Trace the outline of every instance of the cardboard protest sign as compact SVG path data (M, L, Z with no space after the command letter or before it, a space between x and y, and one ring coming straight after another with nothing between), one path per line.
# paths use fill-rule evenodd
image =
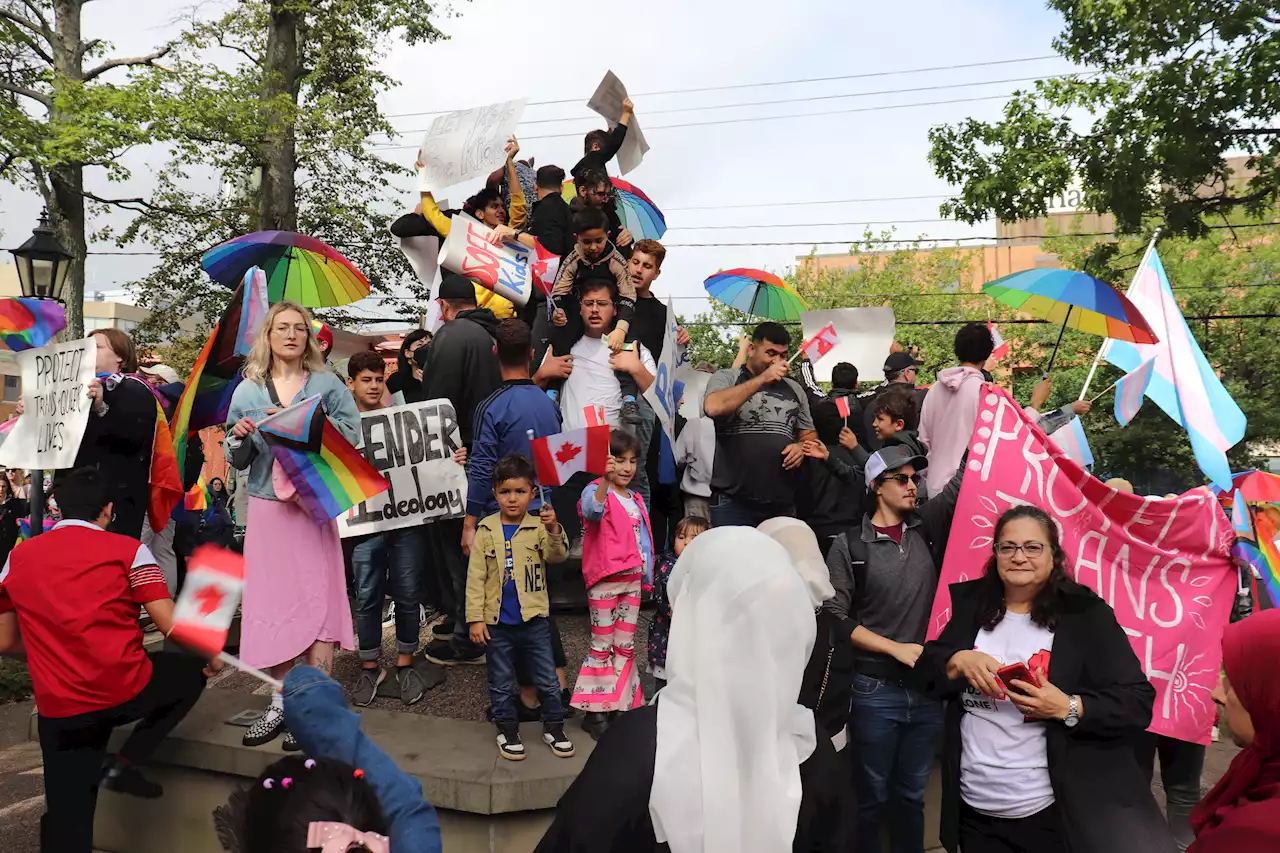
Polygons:
M838 340L819 360L813 363L815 379L829 383L833 367L840 362L848 362L858 367L860 382L883 380L883 363L889 354L894 338L895 320L893 309L889 307L851 308L801 312L801 320L805 341L814 338L829 324Z
M656 371L654 381L643 395L655 411L665 433L673 446L675 441L674 433L677 413L678 400L675 393L676 368L681 355L676 345L677 325L675 313L669 301L667 308L666 324L662 354L656 361Z
M452 215L450 232L441 249L439 261L441 267L474 280L517 305L522 306L528 302L534 285L534 268L536 259L531 250L518 243L504 242L500 247L487 241L487 236L492 230L466 213L460 212Z
M507 141L515 132L527 102L523 98L480 107L447 113L436 118L424 137L419 154L418 187L420 192L435 192L452 185L488 174L506 161L505 146Z
M607 120L611 129L620 122L623 101L628 97L626 88L612 71L608 71L587 104L589 108ZM650 149L642 131L637 117L633 115L629 121L626 137L616 157L621 174L626 175L640 165L644 156Z
M361 425L363 434L362 451L365 457L391 484L388 490L338 517L340 536L344 538L429 523L444 518L462 518L466 513L467 481L465 469L452 460L453 454L461 444L455 409L447 399L435 399L361 413Z
M89 382L94 379L96 360L96 336L78 340L24 351L15 355L21 371L22 395L25 412L17 421L0 447L0 464L13 467L53 470L73 467L93 406L87 395Z
M1005 391L988 384L984 390L929 627L929 639L939 635L951 616L949 584L980 577L992 552L994 525L1004 510L1024 503L1041 507L1056 521L1071 575L1095 591L1112 607L1144 671L1157 690L1151 732L1206 745L1217 714L1210 694L1218 682L1221 659L1221 634L1228 621L1236 586L1236 573L1230 559L1231 526L1214 495L1205 487L1168 500L1116 491L1090 475L1043 434Z

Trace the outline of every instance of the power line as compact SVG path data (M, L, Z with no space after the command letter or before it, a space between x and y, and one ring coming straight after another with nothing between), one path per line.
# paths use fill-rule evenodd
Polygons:
M1043 61L1051 59L1062 59L1056 54L1024 58L999 60L922 68L893 70L824 77L805 78L790 80L678 89L639 93L631 97L654 97L668 95L721 91L857 79L862 79L956 70ZM525 106L540 106L579 103L589 100L589 96L529 102ZM458 110L440 110L389 114L386 118L396 118L412 116L441 115Z
M877 220L862 222L793 223L777 223L691 226L673 225L667 227L668 232L675 230L733 230L747 228L779 228L812 227L864 226L956 222L956 220L944 218L924 218L926 219L884 220Z
M979 86L1061 79L1074 76L1076 74L1061 74L1056 75L1013 78L895 89L877 91L802 97L731 104L720 104L644 111L644 117L650 116L711 110L743 108L877 96L978 87ZM525 126L572 121L592 120L599 121L600 117L594 113L586 115L521 121L520 126ZM406 130L396 130L397 134L414 134L427 132L430 127Z
M734 209L787 207L792 206L810 206L855 203L873 203L945 199L950 198L951 194L909 196L803 201L746 203L679 207L663 207L664 212L690 211L701 210L721 210Z
M802 118L925 107L1008 99L1012 93L994 95L905 104L887 105L774 116L717 120L653 126L644 129L646 133L658 130L746 123L754 123ZM584 133L577 132L524 137L524 141L580 137ZM417 149L419 144L392 146L369 146L372 151L383 151Z

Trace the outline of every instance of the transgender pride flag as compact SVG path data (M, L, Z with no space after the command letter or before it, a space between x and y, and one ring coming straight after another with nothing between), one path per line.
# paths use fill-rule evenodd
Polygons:
M1135 372L1146 360L1154 359L1154 374L1145 392L1165 413L1187 431L1197 463L1213 483L1224 490L1232 489L1232 477L1225 453L1244 437L1246 417L1223 386L1192 335L1175 298L1164 267L1152 243L1126 295L1145 317L1159 343L1139 345L1108 338L1099 356L1127 373Z
M1134 418L1140 409L1154 373L1155 358L1146 361L1138 368L1116 382L1114 412L1117 420L1123 428Z

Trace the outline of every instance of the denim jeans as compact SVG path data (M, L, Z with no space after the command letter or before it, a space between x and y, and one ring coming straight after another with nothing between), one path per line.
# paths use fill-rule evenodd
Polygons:
M564 711L553 655L550 623L546 617L535 617L520 625L493 624L488 626L490 637L486 652L492 715L496 723L517 721L516 704L519 689L516 676L516 666L518 661L522 672L529 675L538 692L544 725L563 723Z
M424 554L423 531L419 528L407 528L375 534L355 545L352 551L355 598L354 616L359 645L359 656L362 661L377 661L381 649L382 631L381 604L388 593L395 603L395 625L398 654L412 654L417 653L419 643L421 591L420 578Z
M1182 741L1170 737L1144 733L1138 749L1139 762L1149 778L1153 777L1155 760L1159 756L1161 782L1166 794L1166 809L1167 821L1180 850L1185 851L1196 838L1190 824L1190 814L1201 798L1201 782L1206 746Z
M433 568L442 575L442 582L448 584L452 594L450 617L454 620L455 627L452 642L454 649L462 654L471 654L478 648L470 639L465 615L468 560L461 551L461 535L463 527L463 519L441 519L429 525Z
M943 705L896 683L859 674L854 676L852 687L852 705L849 722L855 783L858 797L857 846L859 853L881 853L880 826L882 818L887 817L891 852L896 853L924 853L924 794L944 724Z
M648 459L655 432L660 428L656 412L646 399L640 398L638 402L640 413L640 423L631 430L639 442L641 448L635 477L631 485L642 497L648 512L652 516L652 490L648 474Z
M727 493L713 491L709 501L710 519L713 527L734 526L743 526L756 527L765 520L779 516L794 516L794 509L771 507L734 499Z

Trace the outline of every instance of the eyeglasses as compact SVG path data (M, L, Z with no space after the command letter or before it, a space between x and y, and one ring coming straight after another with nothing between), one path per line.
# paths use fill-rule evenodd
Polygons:
M613 301L603 300L584 300L579 304L583 307L589 309L594 308L603 309L613 305Z
M305 325L289 325L281 324L274 327L273 332L282 336L286 336L291 332L304 336L308 335L309 327Z
M1001 557L1010 558L1020 549L1027 558L1034 559L1040 557L1044 552L1046 547L1043 543L1037 542L1028 542L1020 544L1009 542L1003 542L998 545L996 549L997 554Z
M893 481L904 488L909 482L918 486L922 480L922 475L918 474L909 475L901 474L890 474L884 476L883 480L886 482Z

